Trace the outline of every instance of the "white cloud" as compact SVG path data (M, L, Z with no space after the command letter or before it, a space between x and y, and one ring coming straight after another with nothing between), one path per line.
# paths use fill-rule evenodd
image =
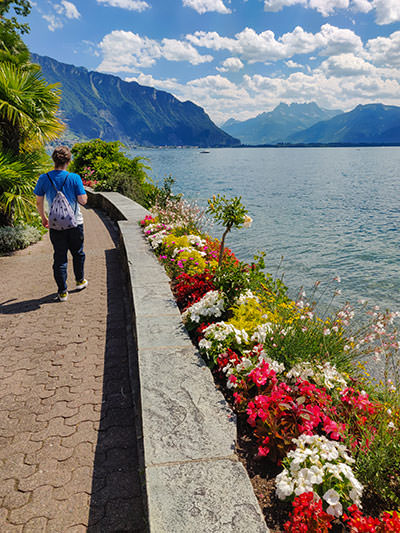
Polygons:
M230 71L233 72L237 72L242 69L244 65L240 59L235 57L231 57L226 59L222 62L222 67L217 67L217 70L221 72L226 72Z
M219 75L211 75L193 80L187 83L188 86L200 88L213 91L212 90L216 91L218 96L223 92L228 91L230 95L232 90L236 90L236 85L232 82L226 78L218 74Z
M63 12L62 13L69 19L76 19L80 18L80 14L78 10L74 4L73 3L66 0L61 0L61 4L63 8Z
M316 38L321 40L321 45L322 49L320 53L322 55L336 55L344 53L352 53L361 52L363 48L362 39L351 30L338 28L329 24L326 24L321 27L321 33L316 34Z
M48 23L48 29L53 32L58 29L62 28L63 27L63 23L61 19L55 15L53 14L46 14L42 16Z
M315 9L319 12L324 16L329 16L327 15L333 14L336 9L344 9L349 7L349 0L264 0L264 7L265 11L269 11L276 12L281 10L285 7L288 7L296 5L301 5L308 8Z
M197 65L203 63L212 61L213 57L209 55L202 56L192 45L185 42L172 39L162 39L162 45L161 52L163 57L169 61L187 61L193 65Z
M265 11L276 12L281 11L283 8L292 6L300 4L306 7L307 7L308 1L309 0L264 0L264 9Z
M376 23L382 25L400 21L400 4L399 0L373 0L373 5L376 10Z
M316 70L305 73L299 71L286 76L280 76L244 75L240 82L234 83L222 75L201 77L185 84L175 83L174 79L169 88L178 99L188 99L203 107L213 120L220 123L231 117L243 120L272 109L281 102L316 102L322 107L349 111L359 104L365 104L380 101L387 104L400 105L400 78L399 71L379 68L354 55L349 54L326 59ZM398 79L389 76L397 72Z
M328 77L332 76L337 77L359 76L363 75L376 74L376 68L370 63L359 57L349 53L331 57L322 62L319 69Z
M314 9L326 17L335 13L336 10L349 8L355 12L367 13L374 9L376 10L376 22L380 25L388 24L400 21L400 0L264 0L264 7L265 11L278 12L284 8L296 5L300 5L306 8Z
M134 72L139 68L150 67L161 57L161 52L160 45L157 41L142 37L137 34L121 30L115 30L104 37L99 46L103 53L104 57L102 62L98 68L98 70L109 72L117 72L121 71Z
M103 62L99 65L98 70L108 72L135 72L140 68L148 68L155 64L156 60L163 58L169 61L187 61L194 65L212 61L213 57L209 55L201 55L191 44L172 39L163 39L161 42L141 36L132 32L120 30L115 30L104 37L99 46L103 53Z
M371 0L352 0L352 8L356 11L364 13L367 13L373 9L373 7L370 1Z
M126 77L124 81L130 82L134 81L142 85L156 88L161 90L165 90L172 93L175 89L182 87L179 83L176 78L172 78L164 80L155 79L152 75L148 75L141 73L135 77Z
M389 37L379 37L369 40L366 45L367 52L366 57L372 62L377 65L390 68L395 67L400 67L400 31L392 33Z
M277 39L272 31L268 30L258 34L251 28L246 28L241 32L235 35L235 39L221 36L216 32L197 31L194 35L189 34L185 36L193 45L218 50L226 50L249 62L263 62L287 59L299 54L309 54L319 50L320 55L333 55L357 51L361 51L363 47L361 39L351 30L338 28L329 24L321 26L321 31L315 34L306 32L299 25L290 33L286 33Z
M53 13L47 14L42 15L43 19L48 22L48 29L53 32L58 29L62 28L64 24L64 17L68 19L77 19L81 16L78 10L74 4L66 0L61 0L61 4L53 4L52 7L56 11L57 15Z
M188 7L195 9L198 13L203 14L207 12L218 12L223 14L227 14L231 13L231 10L227 8L224 4L222 0L183 0L183 6Z
M349 6L349 0L309 0L309 6L311 9L315 9L319 12L326 17L334 13L336 9L347 9Z
M140 0L97 0L97 2L108 5L112 7L117 7L133 11L141 12L151 7L146 1Z
M300 69L304 68L304 65L302 65L291 60L289 60L284 63L286 64L288 68L297 68L295 69L302 68Z

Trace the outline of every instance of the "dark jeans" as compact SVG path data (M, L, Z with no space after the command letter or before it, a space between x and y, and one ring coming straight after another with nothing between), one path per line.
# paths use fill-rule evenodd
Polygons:
M84 236L83 223L74 228L65 230L58 230L50 229L50 239L53 245L54 251L54 260L53 267L54 277L57 284L59 293L67 291L67 269L68 259L67 254L69 249L73 257L73 268L76 280L80 281L84 279L84 268L85 254L83 250Z

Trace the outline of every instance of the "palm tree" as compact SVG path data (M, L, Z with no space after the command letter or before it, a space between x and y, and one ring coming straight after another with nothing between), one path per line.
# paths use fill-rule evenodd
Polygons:
M35 209L33 190L36 182L37 176L41 171L43 164L43 153L39 151L35 151L31 153L21 154L18 159L13 158L10 154L0 154L0 225L12 225L15 219L23 220L29 222Z
M36 152L47 142L56 138L64 128L56 115L60 98L60 91L57 85L50 85L43 79L40 69L31 64L15 64L6 61L0 63L0 142L3 154L0 163L0 211L2 222L12 226L16 216L22 216L29 219L28 212L32 207L33 200L32 191L38 168L36 162L39 156Z
M57 84L50 85L44 80L40 71L26 68L22 65L18 66L8 62L2 62L0 66L0 140L4 152L9 152L17 157L21 150L30 150L56 138L64 128L56 115L60 98L60 91Z

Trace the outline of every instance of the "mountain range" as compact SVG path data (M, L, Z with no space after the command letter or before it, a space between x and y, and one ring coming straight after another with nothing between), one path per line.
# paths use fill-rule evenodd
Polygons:
M328 144L341 145L349 145L400 144L400 107L381 104L382 103L359 105L349 112L321 109L316 103L302 104L293 103L289 105L281 103L271 112L261 114L254 118L241 122L231 119L222 125L223 129L241 140L242 144L259 145L324 145Z
M44 77L48 83L60 83L62 91L60 106L60 117L67 125L68 133L81 139L101 138L106 141L119 140L126 143L147 146L178 146L182 145L206 147L215 146L237 146L241 142L216 126L202 108L189 101L182 102L169 93L141 85L135 82L127 82L115 76L89 71L85 68L61 63L49 57L31 54L31 60L41 66Z
M350 112L340 114L328 120L322 121L315 124L302 132L294 133L288 136L287 143L296 143L313 144L317 143L324 144L400 144L400 107L381 104L368 104L366 105L359 105Z
M60 116L67 125L69 135L80 140L95 138L101 138L107 141L120 140L125 143L146 146L193 146L206 147L219 146L224 147L244 145L385 144L400 144L400 107L381 104L359 105L349 112L321 108L315 103L281 103L272 112L266 112L245 121L230 119L219 128L211 120L202 108L190 101L182 102L169 93L132 82L126 82L116 76L89 71L84 68L65 64L48 57L31 54L32 61L40 64L45 79L50 83L60 82L62 94L60 105Z
M234 119L230 119L220 127L231 135L240 139L243 144L253 145L264 144L275 144L286 142L289 135L302 131L321 121L329 119L343 112L339 110L333 110L321 109L315 102L302 104L296 103L289 104L281 103L272 111L262 113L253 118L243 121L238 121Z

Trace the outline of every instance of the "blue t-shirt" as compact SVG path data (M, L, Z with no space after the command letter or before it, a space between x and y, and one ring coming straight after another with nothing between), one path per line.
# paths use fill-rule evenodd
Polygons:
M53 170L48 173L56 188L64 193L74 212L77 223L79 224L83 224L83 217L81 213L77 199L77 196L86 194L81 178L78 174L73 173L69 173L65 170ZM41 174L33 191L36 196L46 196L46 200L50 207L56 194L56 192L51 182L46 174ZM61 188L67 175L68 177L63 188Z

